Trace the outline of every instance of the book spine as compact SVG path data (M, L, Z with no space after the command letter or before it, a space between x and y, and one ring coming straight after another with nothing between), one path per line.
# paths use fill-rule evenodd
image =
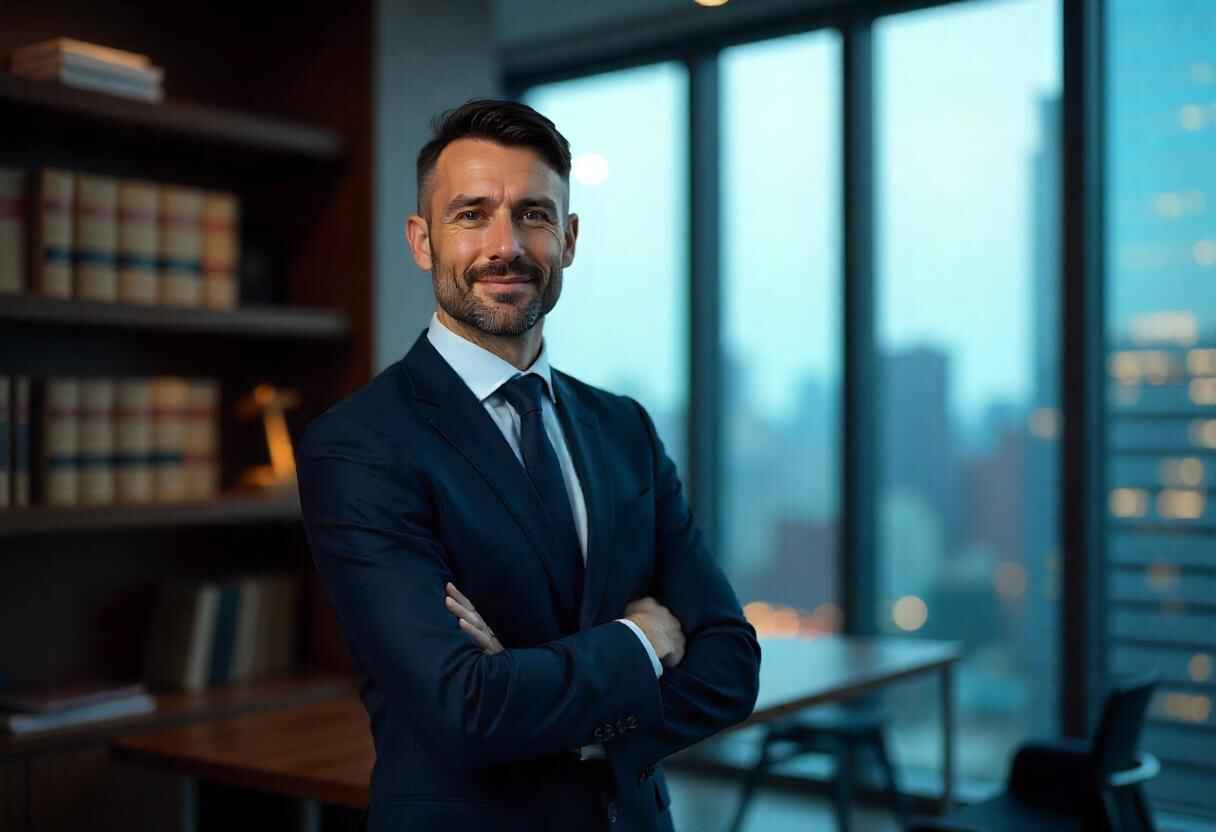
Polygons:
M125 504L139 504L152 502L154 497L154 471L155 449L153 423L153 383L145 379L124 379L116 384L115 441L115 486L117 502Z
M73 270L72 257L74 241L73 214L75 179L73 173L51 168L44 168L39 172L38 181L37 243L35 257L36 288L40 294L52 297L69 298L73 295Z
M26 177L24 171L4 168L0 168L0 294L20 293L25 290L26 248Z
M167 186L163 189L160 210L161 252L160 256L161 284L160 302L169 305L195 307L201 304L201 265L202 243L201 218L203 192L197 189Z
M220 392L219 384L212 380L194 380L189 383L187 407L184 460L187 497L193 499L208 499L217 495L219 478L218 461L218 416Z
M46 396L44 446L42 447L46 504L50 506L76 506L79 502L79 443L80 385L75 379L53 378L47 381Z
M238 613L240 606L240 582L233 581L225 584L221 587L208 679L210 686L222 685L232 680L231 676L234 647L237 635Z
M119 184L118 295L121 302L137 304L154 304L158 302L159 290L159 232L158 215L161 189L154 183L132 180L124 180Z
M221 591L219 586L211 582L205 582L199 590L200 596L194 621L191 628L191 636L187 646L186 681L184 687L188 690L197 691L207 687L215 638Z
M153 383L153 431L155 455L154 460L154 487L157 500L161 502L175 502L183 500L186 495L184 469L184 458L186 425L187 385L183 380L175 378L158 378Z
M240 597L237 627L231 671L231 679L235 681L253 678L259 675L257 663L261 655L260 648L260 639L264 629L262 625L267 601L265 595L265 579L250 576L241 579Z
M229 193L209 192L204 201L202 217L203 246L202 252L203 288L203 304L214 309L231 309L237 305L237 274L239 259L239 203L235 194Z
M115 503L114 450L114 438L115 383L111 380L101 380L91 379L80 383L81 407L79 445L79 492L81 505L108 505Z
M80 175L77 179L75 207L75 275L76 297L83 300L110 302L116 301L118 296L117 256L118 240L118 184L116 178Z
M13 433L14 411L11 392L12 380L7 376L0 376L0 510L9 508L13 505L12 494L12 483Z
M13 475L12 503L15 508L28 508L32 502L31 473L31 461L33 456L31 423L31 381L29 377L17 376L13 381L12 397L13 401L13 453L12 457Z

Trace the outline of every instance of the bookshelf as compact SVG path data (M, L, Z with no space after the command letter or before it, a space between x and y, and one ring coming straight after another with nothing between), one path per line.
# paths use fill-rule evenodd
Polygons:
M159 691L156 713L21 737L0 737L0 828L22 830L103 828L111 821L131 830L173 828L177 821L176 791L135 781L138 774L110 759L107 741L117 735L348 695L356 687L350 661L306 548L295 495L252 494L238 485L243 468L266 461L232 413L235 400L261 382L299 391L302 403L287 422L294 438L311 418L370 379L372 368L372 39L373 4L368 0L340 4L303 0L289 11L266 4L180 6L137 0L116 7L86 0L51 0L0 7L0 62L15 47L61 35L146 54L165 70L166 101L152 104L17 78L0 70L0 166L33 169L39 165L233 192L241 197L242 251L250 257L240 305L232 311L107 304L24 295L0 295L0 375L95 378L177 375L214 378L221 384L221 495L200 502L66 509L0 510L0 672L13 679L49 683L89 677L140 679L156 587L161 581L291 571L302 581L295 671L291 676L186 693ZM124 790L134 801L118 810Z

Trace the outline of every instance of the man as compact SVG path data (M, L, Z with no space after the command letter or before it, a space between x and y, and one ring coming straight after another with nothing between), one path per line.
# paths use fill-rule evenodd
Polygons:
M429 325L404 358L310 424L297 455L303 516L312 552L358 667L367 677L361 693L371 719L377 755L368 818L372 830L672 830L667 785L658 764L665 757L748 717L755 702L760 656L755 634L692 521L677 474L645 410L632 399L609 394L550 368L542 333L575 253L579 218L569 212L569 145L549 120L522 104L482 99L447 113L418 157L418 212L407 220L406 235L414 261L431 274L437 307Z

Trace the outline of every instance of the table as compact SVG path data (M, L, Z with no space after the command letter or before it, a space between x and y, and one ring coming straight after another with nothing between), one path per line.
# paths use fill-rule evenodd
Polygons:
M356 694L325 701L303 704L272 713L254 714L116 738L113 744L117 758L223 784L252 788L301 799L301 829L317 830L322 802L362 809L368 804L374 753L367 714ZM761 638L762 660L758 701L751 718L730 730L761 724L813 705L845 700L910 677L930 673L939 673L943 736L943 810L951 805L954 774L954 693L952 669L963 654L958 644L905 638L822 636L813 638ZM187 799L187 815L195 809ZM188 816L185 828L194 828Z

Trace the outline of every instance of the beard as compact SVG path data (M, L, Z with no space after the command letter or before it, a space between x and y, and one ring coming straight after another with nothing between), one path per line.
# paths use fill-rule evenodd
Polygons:
M446 266L432 255L435 265L432 274L433 290L439 306L451 317L488 335L501 336L519 336L530 330L555 306L561 289L562 271L556 266L550 269L550 280L545 284L543 270L529 258L521 257L509 264L498 262L467 270L463 275L458 275L455 268ZM498 288L492 301L485 301L474 293L476 283L489 276L503 276L507 274L527 275L532 282Z

